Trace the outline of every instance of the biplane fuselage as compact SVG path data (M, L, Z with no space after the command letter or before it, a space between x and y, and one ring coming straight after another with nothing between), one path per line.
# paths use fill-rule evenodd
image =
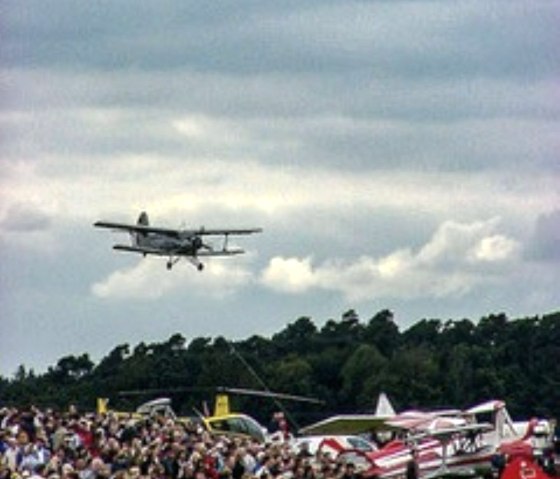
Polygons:
M150 233L138 234L137 232L136 237L133 241L133 245L137 247L161 251L161 255L177 254L186 255L196 255L202 246L202 241L200 237L193 235L189 235L184 237L178 236L177 238L173 238L156 233Z

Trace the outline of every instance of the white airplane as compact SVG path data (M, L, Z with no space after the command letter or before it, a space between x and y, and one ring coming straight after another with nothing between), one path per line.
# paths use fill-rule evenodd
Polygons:
M228 229L207 229L203 227L191 230L177 229L150 226L147 213L142 211L136 224L127 224L103 221L97 221L93 226L129 232L132 239L132 245L114 244L113 249L121 251L139 253L145 255L168 256L167 266L169 270L183 257L187 258L199 271L203 271L204 265L199 259L200 257L223 256L230 256L244 253L244 250L237 248L228 248L229 235L244 235L262 232L262 228ZM222 246L217 249L203 241L203 236L223 236Z
M327 435L349 435L370 433L376 430L385 428L387 421L397 416L395 411L386 394L382 391L378 397L376 408L374 414L345 414L332 416L316 423L314 423L300 429L299 433L306 436Z

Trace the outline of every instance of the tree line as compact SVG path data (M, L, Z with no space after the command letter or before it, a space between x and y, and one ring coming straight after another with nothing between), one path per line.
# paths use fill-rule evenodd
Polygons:
M372 412L379 392L386 392L396 409L446 407L465 408L487 399L504 399L513 417L526 418L533 416L560 417L560 311L540 316L510 319L504 314L491 314L474 322L468 319L455 320L423 319L401 332L390 310L382 310L364 322L351 309L338 320L330 319L319 329L310 317L300 317L269 338L255 335L244 340L229 341L223 337L198 337L189 341L178 332L162 343L120 344L95 364L87 353L62 357L42 375L21 366L12 378L0 377L0 405L36 406L64 408L73 403L85 410L94 410L96 397L108 397L113 408L131 410L140 403L157 395L172 396L176 410L188 414L204 400L212 400L212 391L219 386L261 389L324 399L326 405L286 404L297 420L311 422L333 413ZM234 405L264 421L279 404L251 397L233 398ZM121 395L122 391L146 391L145 397Z

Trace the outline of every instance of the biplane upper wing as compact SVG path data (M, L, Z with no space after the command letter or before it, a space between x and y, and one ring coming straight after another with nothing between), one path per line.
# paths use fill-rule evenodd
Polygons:
M117 230L121 230L129 232L150 233L154 233L172 237L181 237L209 235L243 235L262 232L262 228L229 228L209 229L202 227L198 229L177 229L151 226L140 224L130 224L101 221L94 222L95 227L107 228Z
M340 434L344 435L351 434L357 434L369 432L377 429L386 428L387 424L387 419L375 415L359 414L353 415L337 415L299 429L301 434L310 435L319 435Z
M203 227L197 230L186 230L182 233L197 235L244 235L262 232L262 228L241 228L233 229L235 228L226 229L228 228L220 229L208 229Z
M415 442L428 437L437 439L443 442L446 442L455 437L481 434L492 430L493 428L492 424L488 423L477 423L475 424L468 424L455 427L451 427L433 430L427 430L415 435L410 436L407 440L411 442Z
M174 237L178 237L182 234L181 230L168 228L156 227L147 225L139 224L130 224L111 222L102 221L98 221L94 223L95 227L107 228L116 230L120 230L129 232L150 233L155 233L167 236Z

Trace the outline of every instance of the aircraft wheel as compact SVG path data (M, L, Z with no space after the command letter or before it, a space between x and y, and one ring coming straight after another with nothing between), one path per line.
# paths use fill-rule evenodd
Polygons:
M173 265L174 264L170 261L169 260L166 264L167 270L171 270Z
M204 267L204 264L200 263L197 266L198 271L203 271Z

